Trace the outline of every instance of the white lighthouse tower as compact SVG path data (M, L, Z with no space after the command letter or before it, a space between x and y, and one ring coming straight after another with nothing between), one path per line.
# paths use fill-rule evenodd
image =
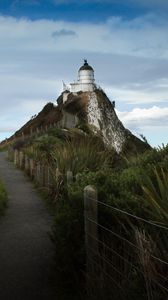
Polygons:
M91 91L91 92L95 90L96 88L96 86L94 76L94 72L93 68L89 65L86 59L85 58L83 66L81 66L78 72L78 78L77 82L71 83L70 86L70 90L73 94L74 93L81 91L85 92L87 91Z

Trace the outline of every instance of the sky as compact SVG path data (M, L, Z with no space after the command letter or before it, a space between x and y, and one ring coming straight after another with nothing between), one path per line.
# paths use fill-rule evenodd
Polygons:
M87 58L90 65L94 68L96 83L102 87L111 101L116 101L116 111L124 126L138 136L143 134L151 145L155 147L168 144L168 15L168 0L60 0L0 0L0 140L10 136L34 115L38 113L47 102L55 102L62 91L62 80L68 84L76 80L79 67L83 64L83 59Z

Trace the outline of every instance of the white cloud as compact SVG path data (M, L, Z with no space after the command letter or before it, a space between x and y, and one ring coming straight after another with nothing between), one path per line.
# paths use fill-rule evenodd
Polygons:
M122 121L129 126L132 124L137 124L137 128L139 125L143 126L147 125L148 126L163 126L163 123L168 126L168 107L161 108L157 106L153 106L153 107L146 109L148 108L135 108L131 111L130 112L126 111L122 112L117 112Z
M32 21L24 19L17 20L17 19L10 17L0 17L0 36L2 51L8 46L11 50L16 50L16 47L23 51L42 51L55 51L55 53L61 51L69 52L70 51L85 51L103 53L113 53L138 56L143 57L157 57L168 58L167 22L162 22L160 26L158 26L158 22L154 22L156 19L156 15L146 15L146 16L129 21L124 20L120 18L112 17L105 23L99 24L94 24L80 23L76 27L76 23L59 21L45 20L40 20ZM64 38L56 42L52 37L52 32L60 33L64 33ZM68 42L68 47L65 39L70 37L66 33L71 33L71 38Z
M150 81L139 83L137 82L127 83L119 85L119 82L118 84L111 87L105 85L104 89L105 89L108 94L114 99L121 102L125 102L129 104L142 104L144 105L150 103L168 102L168 79L161 78L160 80L157 79L150 82Z
M125 126L127 128L131 130L134 134L138 135L142 134L146 136L149 141L153 146L157 146L159 143L160 145L163 143L167 144L168 142L168 107L161 108L157 106L154 106L147 109L145 108L135 108L131 111L126 111L120 112L122 111L117 111L117 114Z

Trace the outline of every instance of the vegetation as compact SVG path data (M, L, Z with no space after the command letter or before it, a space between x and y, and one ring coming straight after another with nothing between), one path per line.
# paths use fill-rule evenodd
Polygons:
M99 200L114 207L148 220L164 226L168 226L167 211L167 197L168 193L167 178L167 159L168 147L160 149L156 149L149 151L142 155L135 157L130 160L120 162L120 168L116 167L115 164L104 164L100 163L97 168L92 168L94 163L84 169L80 170L80 174L74 182L69 187L65 189L55 213L55 223L53 237L56 246L58 259L57 264L61 261L62 272L66 274L70 271L69 277L74 283L74 278L79 279L79 274L83 275L85 258L83 212L83 190L85 186L90 185L96 186ZM128 282L119 282L125 291L124 296L127 299L132 296L141 299L164 299L165 295L159 292L157 286L155 286L156 291L152 294L151 298L147 298L146 289L149 293L153 286L150 282L152 277L158 277L152 273L155 268L164 277L166 273L164 267L154 262L149 261L149 257L143 255L145 251L151 251L154 256L167 260L166 243L167 243L166 232L149 224L134 219L99 204L99 223L124 237L126 239L137 246L141 251L137 254L134 248L124 244L125 249L123 253L123 243L101 230L99 233L100 239L111 248L111 247L127 260L136 265L146 277L146 271L151 275L143 280L141 274L137 273L135 277L134 271L127 268L125 270L120 266L121 262L115 266L122 273L127 277L129 273L131 283L128 290ZM116 285L108 282L106 275L101 281L102 285L100 289L96 288L100 285L100 276L95 284L96 295L89 294L89 299L102 299L102 288L103 286L104 299L115 299L115 294L123 300L123 295L116 289ZM116 272L109 270L103 263L103 268L110 273L112 277L117 278ZM149 264L149 270L145 270L145 259ZM95 278L100 271L96 269L94 275ZM72 277L72 270L78 275ZM140 294L142 289L144 289L144 294ZM134 255L130 258L129 252ZM94 287L90 288L93 294ZM166 286L163 279L162 285ZM100 250L104 253L104 248ZM157 245L155 242L157 236Z
M0 180L0 215L1 215L3 214L7 204L7 195L3 184Z
M114 151L110 151L105 148L100 138L89 134L83 124L74 130L51 130L45 135L23 144L22 148L28 156L38 162L42 161L49 166L52 177L52 183L49 190L49 197L53 205L53 210L55 218L52 237L56 251L56 263L61 279L66 278L67 285L71 291L78 285L84 285L86 259L85 246L83 207L83 191L85 186L94 185L98 191L98 200L105 204L98 203L98 222L116 234L124 238L124 241L113 236L99 228L100 243L99 248L101 255L114 264L112 269L99 259L100 269L94 269L94 275L90 283L88 299L120 299L125 299L160 300L165 299L166 295L159 285L166 286L165 279L167 275L167 270L160 260L167 261L167 255L166 247L168 240L165 229L168 225L168 145L161 148L149 150L139 155L134 150L132 156L123 154L119 156ZM73 172L73 180L71 184L67 184L66 174L68 170ZM112 282L106 277L107 272L121 287L117 287L116 282ZM115 250L112 256L105 247ZM88 295L77 295L77 299ZM157 257L158 261L152 258ZM74 294L71 299L75 299ZM123 277L119 276L120 272ZM122 257L123 261L118 257Z

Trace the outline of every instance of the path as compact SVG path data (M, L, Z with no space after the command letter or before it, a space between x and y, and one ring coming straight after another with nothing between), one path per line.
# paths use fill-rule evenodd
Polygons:
M5 159L5 153L0 153L0 176L4 182L7 190L9 199L8 208L4 217L0 217L0 300L44 300L56 299L56 293L53 282L52 270L54 265L54 249L48 233L50 231L52 222L51 217L44 206L43 203L33 187L32 183L25 177L22 171L16 169L14 165Z

